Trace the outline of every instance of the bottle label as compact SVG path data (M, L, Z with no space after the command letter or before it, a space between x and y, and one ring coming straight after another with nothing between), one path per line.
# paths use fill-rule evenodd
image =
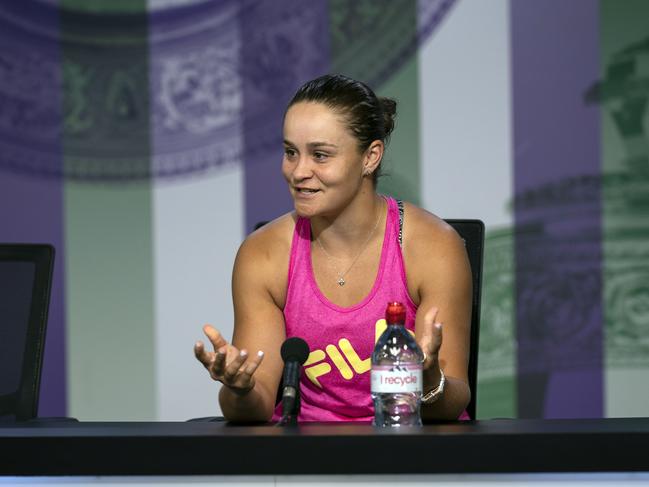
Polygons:
M371 393L422 393L422 364L405 364L403 365L373 365L371 371Z

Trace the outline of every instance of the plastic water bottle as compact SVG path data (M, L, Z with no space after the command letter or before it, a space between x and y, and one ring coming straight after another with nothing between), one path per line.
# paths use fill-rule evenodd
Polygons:
M421 426L420 406L421 407L423 353L412 335L405 327L405 306L398 302L391 302L387 304L386 315L387 328L377 341L372 357L371 378L371 391L375 409L374 425L384 427Z

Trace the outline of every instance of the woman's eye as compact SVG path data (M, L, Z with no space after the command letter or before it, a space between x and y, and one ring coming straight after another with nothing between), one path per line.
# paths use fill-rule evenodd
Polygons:
M318 161L321 161L326 159L328 154L317 152L315 153L314 154L314 159Z
M285 148L284 151L285 155L290 158L294 156L295 156L296 153L294 149L289 148Z

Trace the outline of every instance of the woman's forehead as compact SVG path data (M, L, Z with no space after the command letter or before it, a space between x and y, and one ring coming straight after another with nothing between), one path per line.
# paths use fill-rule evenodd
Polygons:
M287 109L287 117L295 118L296 117L317 117L326 120L332 119L333 120L340 118L340 116L335 109L323 103L315 102L298 102Z
M349 136L344 117L333 109L321 103L307 102L299 102L289 108L284 121L284 135L289 138L292 134L295 136L316 135L320 135L320 140L324 137L335 138Z

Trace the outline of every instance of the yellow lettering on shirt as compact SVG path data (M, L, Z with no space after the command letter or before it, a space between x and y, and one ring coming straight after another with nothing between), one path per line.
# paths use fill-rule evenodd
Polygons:
M358 355L350 341L346 338L341 338L338 342L338 347L332 344L329 345L325 348L326 352L319 349L312 351L304 365L305 374L310 381L319 388L323 388L317 377L331 373L332 368L330 364L326 362L321 362L328 356L345 380L353 379L354 373L361 375L368 372L371 368L371 357L362 360ZM387 328L387 324L385 319L380 319L375 324L375 343ZM415 334L412 330L407 330L414 336ZM347 362L352 366L350 367Z
M322 363L305 368L305 373L308 379L315 385L320 388L322 388L322 384L318 381L318 377L327 374L331 371L331 366L327 363L322 361Z
M387 323L385 319L381 319L376 322L375 327L375 343L376 343L382 334L387 328Z
M324 351L318 349L311 352L310 353L304 365L306 367L322 360L324 360L325 356L325 355Z
M340 353L338 349L333 345L328 345L326 348L326 352L334 364L338 369L341 375L345 380L349 380L353 377L353 373L351 369Z
M321 363L316 365L312 365L325 359L326 355L324 351L318 349L311 352L310 353L304 365L307 378L315 385L320 388L322 388L321 384L318 380L319 376L327 374L331 371L331 366L327 363Z
M345 357L352 367L357 374L362 374L370 370L371 366L371 356L362 361L347 338L342 338L338 344L340 349L343 353Z

